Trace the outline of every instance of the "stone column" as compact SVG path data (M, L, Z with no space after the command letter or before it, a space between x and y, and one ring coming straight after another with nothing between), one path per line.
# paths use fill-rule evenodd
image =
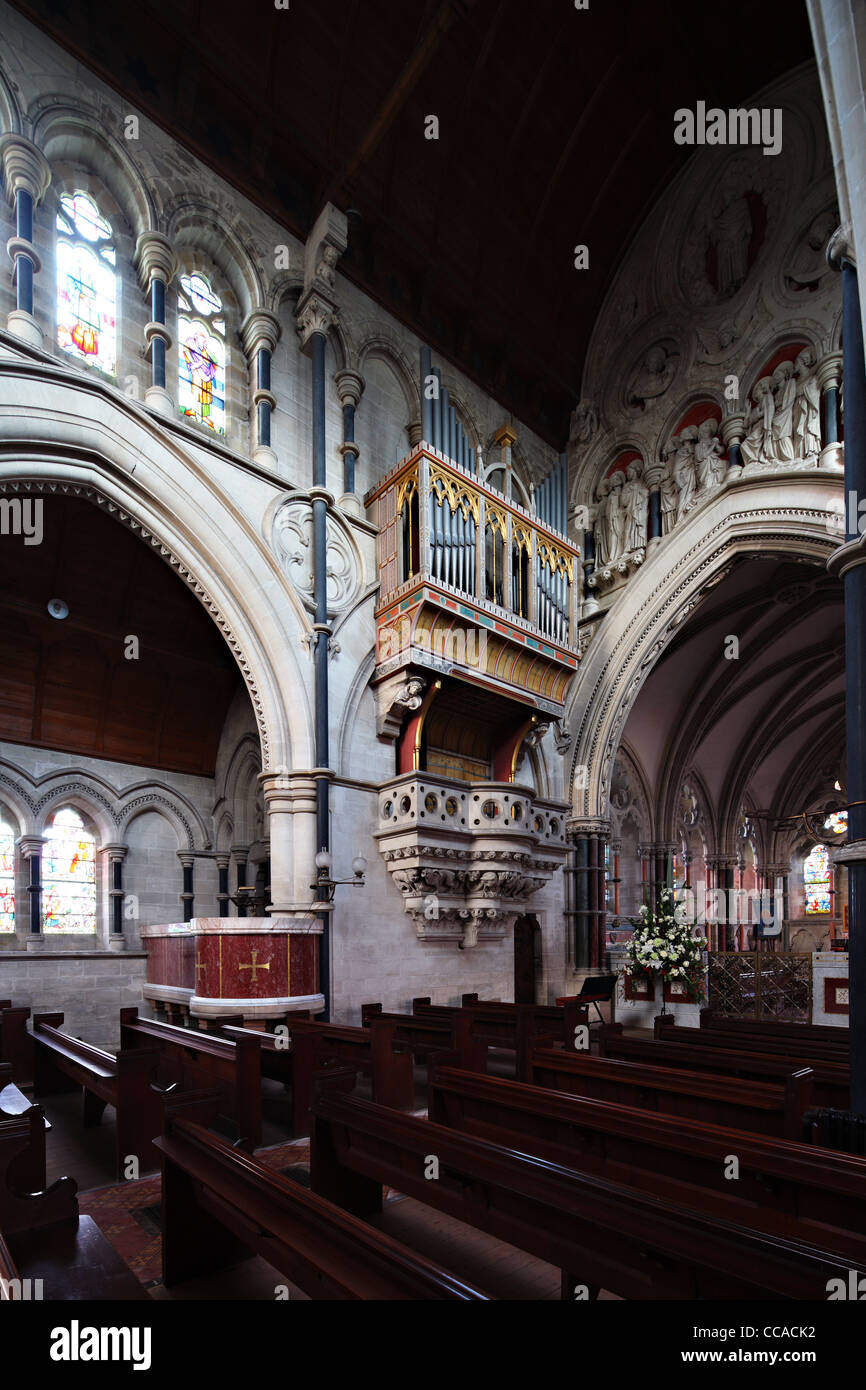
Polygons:
M575 846L575 969L594 973L603 972L605 961L605 927L606 921L604 847L609 834L609 823L601 820L576 820L569 820L568 834Z
M620 916L620 887L621 883L620 872L621 852L622 844L621 840L612 840L610 844L611 866L611 877L610 881L613 888L613 911L615 918Z
M842 380L843 356L841 352L832 352L825 355L818 363L816 369L816 378L821 391L821 414L822 448L818 466L838 468L843 466L840 445L840 406L839 393Z
M243 846L233 846L231 852L233 858L235 862L235 874L236 894L238 894L241 887L247 886L246 882L247 870L247 858L250 846ZM245 918L247 914L245 903L240 898L236 909L238 917Z
M512 497L512 448L517 439L517 435L509 425L503 425L495 433L494 440L500 447L501 462L504 472L503 493L509 501Z
M216 853L216 862L218 870L218 889L217 898L220 917L228 917L230 904L228 877L229 873L230 853Z
M178 857L182 866L182 890L180 895L183 911L182 922L188 922L192 920L194 913L194 867L195 855L178 851Z
M653 462L647 464L644 469L644 480L649 488L648 509L648 549L654 546L662 537L662 525L660 483L665 470L665 465L661 462Z
M16 235L7 241L7 251L15 266L16 306L7 317L7 330L33 347L42 348L43 336L34 316L33 277L41 268L41 261L33 241L33 211L47 190L51 177L50 167L41 150L29 140L19 135L9 133L0 140L0 149L7 195L16 209Z
M256 421L253 460L264 468L276 469L277 456L271 445L271 417L277 403L271 389L271 364L273 352L280 335L280 326L276 317L267 310L259 308L250 313L241 328L242 343L251 374L252 388L252 403Z
M151 384L145 389L144 398L147 405L159 414L170 418L174 416L175 400L167 388L166 365L166 354L173 341L166 327L166 290L177 271L177 261L169 241L162 233L147 230L138 237L135 252L135 264L142 292L151 296L151 319L145 327L145 336L151 363Z
M720 429L722 439L728 450L729 459L728 476L734 478L738 477L742 471L743 461L741 450L742 441L745 435L745 417L743 413L735 412L724 416L721 422Z
M866 553L858 530L847 530L846 544L832 555L827 567L843 577L846 638L846 724L848 815L848 842L836 852L836 860L848 868L849 930L849 976L851 1067L850 1110L866 1116L866 722L862 716L866 689ZM831 239L827 258L842 274L845 413L844 483L846 498L866 499L866 367L857 270L852 249L843 231ZM858 525L858 508L846 506L846 525Z
M128 853L128 847L121 843L111 843L102 847L99 852L106 866L107 893L109 904L109 926L108 943L109 949L122 950L125 944L124 937L123 912L124 895L123 880L123 864Z
M343 458L344 476L344 498L355 497L355 466L360 451L355 441L355 413L365 386L364 378L358 373L348 369L335 373L335 379L343 414L343 440L339 448Z
M42 891L41 870L41 858L42 846L47 842L44 836L25 836L18 839L17 846L23 858L28 861L29 873L29 882L27 891L29 896L29 931L27 943L27 950L40 949L43 945L41 895Z

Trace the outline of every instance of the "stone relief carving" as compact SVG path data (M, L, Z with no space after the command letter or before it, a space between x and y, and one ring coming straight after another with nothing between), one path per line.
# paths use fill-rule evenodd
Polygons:
M571 415L570 425L569 444L584 447L589 444L598 427L598 413L594 406L585 400L581 400Z
M298 592L308 609L313 609L312 536L312 506L307 498L294 498L283 502L275 514L272 532L273 546L285 574ZM346 531L337 519L329 513L327 520L327 600L329 612L336 613L350 606L358 594L361 582L360 568L354 547Z
M644 409L648 403L664 395L670 387L676 373L678 354L672 343L656 343L641 358L630 375L626 396L627 404L634 409Z
M784 283L786 288L795 292L814 291L820 288L824 279L833 273L826 259L827 244L839 224L838 207L823 211L814 218L806 231L801 237L784 269Z

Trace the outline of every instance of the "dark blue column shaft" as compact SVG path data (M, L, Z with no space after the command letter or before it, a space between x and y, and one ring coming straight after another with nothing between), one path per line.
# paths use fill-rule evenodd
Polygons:
M344 476L344 493L355 493L355 460L356 456L354 450L348 449L343 452ZM355 437L355 405L349 400L343 407L343 443L354 443Z
M660 538L662 533L661 524L661 506L660 491L654 488L649 495L649 534L650 538Z
M588 968L590 961L590 933L591 929L590 908L589 859L589 839L585 834L577 836L575 848L575 967L579 969Z
M313 486L325 488L326 483L325 336L317 331L311 338L313 373ZM316 634L314 657L316 766L321 769L327 768L329 763L328 633L320 630ZM326 561L327 535L327 510L324 498L316 498L313 503L313 576L316 624L327 624ZM320 940L320 989L325 999L325 1007L319 1018L328 1022L330 1013L329 971L330 967L330 922L328 913L321 913L322 933ZM330 847L329 798L329 779L319 775L316 786L317 826L317 847L327 851ZM319 887L317 894L320 901L327 901L328 889Z
M112 930L114 934L122 934L123 928L123 865L121 860L114 860L112 864L112 885L114 892L112 899Z
M866 566L860 564L844 574L846 657L847 788L849 801L848 842L866 840L866 644ZM857 270L845 264L842 271L843 309L843 374L845 394L845 495L848 500L853 492L857 505L866 495L866 373ZM849 862L849 1020L851 1055L851 1110L866 1115L866 860ZM857 525L860 509L847 505L847 523ZM849 541L858 537L857 531L848 534Z
M742 467L743 463L740 445L737 441L732 441L729 447L729 468L738 467Z
M164 389L166 385L166 357L165 340L157 336L152 339L152 385ZM161 278L157 277L152 280L151 289L151 314L153 323L165 324L165 283Z
M16 258L16 299L17 309L33 314L33 264L27 255L19 254ZM16 197L16 230L19 237L29 242L33 241L33 196L26 190L19 187Z
M28 891L30 899L30 931L32 935L40 934L42 929L41 910L41 853L36 853L29 856L30 878Z
M246 885L247 861L238 861L237 868L236 891ZM237 910L239 917L245 918L247 914L246 905L243 899L239 895L239 900Z
M827 446L839 442L839 411L838 388L832 385L825 392L822 398L823 414L823 444Z
M257 413L257 424L258 442L260 446L271 447L271 406L267 401L259 402ZM258 350L256 367L257 373L257 385L260 390L271 391L271 351L265 347Z
M191 864L187 865L183 865L183 898L184 922L188 922L192 920L194 903L193 890L193 874L194 866Z
M229 901L228 896L229 884L228 880L229 872L228 864L218 864L219 886L218 892L219 896L219 913L220 917L227 917L229 914Z

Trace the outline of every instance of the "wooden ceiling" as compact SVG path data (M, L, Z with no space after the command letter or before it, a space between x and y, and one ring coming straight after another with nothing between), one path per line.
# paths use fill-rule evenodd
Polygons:
M564 446L590 333L609 283L642 219L690 152L673 143L673 111L679 107L738 105L772 79L813 56L805 5L760 5L744 0L709 7L690 0L618 0L578 10L570 0L296 0L281 10L269 0L140 0L119 9L115 0L16 0L17 7L239 189L303 239L327 199L350 213L350 244L340 269L556 447ZM573 269L576 244L590 247L590 269ZM439 116L440 139L424 139L425 117Z
M86 501L50 496L43 499L44 536L41 545L26 545L22 537L3 536L0 546L0 739L178 772L213 775L219 739L230 702L243 682L231 652L196 598L159 557L131 532ZM59 621L48 615L47 604L53 597L66 601L69 617ZM125 658L129 636L138 637L139 659Z

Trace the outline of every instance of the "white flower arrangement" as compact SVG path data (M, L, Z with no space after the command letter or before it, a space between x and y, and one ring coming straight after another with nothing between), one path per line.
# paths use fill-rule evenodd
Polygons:
M703 996L703 965L702 954L708 943L703 936L694 934L694 928L685 919L685 904L675 904L673 893L665 887L661 893L658 909L654 912L645 905L639 909L639 921L633 921L633 935L626 947L627 960L626 969L631 978L644 978L658 972L665 981L681 981L686 987L686 992L693 1000Z

